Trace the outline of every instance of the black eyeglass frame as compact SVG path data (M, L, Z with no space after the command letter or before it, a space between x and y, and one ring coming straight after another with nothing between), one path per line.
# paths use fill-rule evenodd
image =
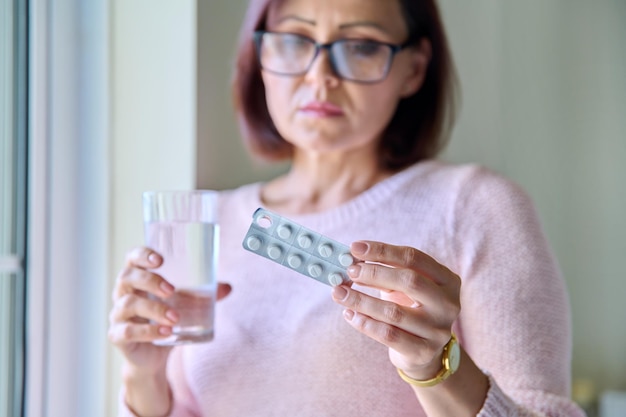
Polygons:
M334 74L341 79L357 83L366 84L372 84L382 82L388 75L392 65L395 55L404 49L414 44L412 37L402 44L395 44L363 39L345 38L322 44L307 36L299 34L287 32L277 32L262 30L256 30L253 35L258 63L260 67L264 70L277 75L286 76L300 76L307 73L319 55L322 48L328 52L329 61ZM341 75L337 69L337 66L331 49L335 44L348 41L363 41L390 48L391 52L384 73L379 79L373 80L362 80L354 79ZM261 55L262 39L265 34L286 35L295 36L310 42L315 47L315 51L309 64L303 71L295 73L285 73L268 69L264 67L261 61Z

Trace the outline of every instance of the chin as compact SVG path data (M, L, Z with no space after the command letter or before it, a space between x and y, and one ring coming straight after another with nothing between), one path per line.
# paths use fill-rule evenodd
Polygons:
M300 135L296 141L290 141L294 147L303 152L321 154L326 154L342 152L346 152L350 150L359 147L359 144L355 141L346 140L346 136L308 136Z

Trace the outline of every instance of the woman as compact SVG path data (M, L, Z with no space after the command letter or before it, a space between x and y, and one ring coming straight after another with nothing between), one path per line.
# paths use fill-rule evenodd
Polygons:
M168 335L178 315L144 293L167 297L174 288L161 277L146 270L162 263L161 256L148 248L132 250L116 284L109 337L125 356L122 415L171 416L583 416L582 412L568 399L570 349L569 309L563 283L530 201L519 188L497 175L476 166L450 166L435 160L452 121L455 89L452 64L436 3L431 0L253 0L242 32L234 90L243 130L253 153L272 159L290 159L290 171L272 181L248 185L222 194L220 276L229 280L218 289L221 300L217 308L216 339L209 344L170 348L154 346L149 342ZM354 285L329 288L243 250L241 244L255 209L261 205L325 235L350 244L352 253L360 261L348 269Z

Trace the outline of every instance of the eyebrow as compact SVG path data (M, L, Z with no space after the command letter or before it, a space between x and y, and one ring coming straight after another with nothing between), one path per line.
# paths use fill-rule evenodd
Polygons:
M358 21L342 24L338 27L341 29L347 29L353 27L363 26L372 27L376 29L389 35L391 35L390 31L381 25L375 22L371 21ZM277 24L290 20L294 20L308 24L316 27L316 22L313 20L306 19L302 17L294 15L288 15L283 17L278 20Z
M391 35L391 34L388 29L387 29L381 25L375 22L369 21L356 21L358 22L353 22L340 25L340 29L344 29L352 27L361 26L365 26L372 27L381 31L387 34Z
M277 24L283 23L284 21L293 20L299 21L314 26L316 25L316 22L311 20L305 19L305 18L294 15L288 15L281 18L277 21Z

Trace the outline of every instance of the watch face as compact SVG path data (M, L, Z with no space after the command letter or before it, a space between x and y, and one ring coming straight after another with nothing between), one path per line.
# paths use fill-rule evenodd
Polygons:
M457 370L459 366L461 357L461 351L458 343L453 343L450 347L448 358L449 362L450 368L453 372Z

